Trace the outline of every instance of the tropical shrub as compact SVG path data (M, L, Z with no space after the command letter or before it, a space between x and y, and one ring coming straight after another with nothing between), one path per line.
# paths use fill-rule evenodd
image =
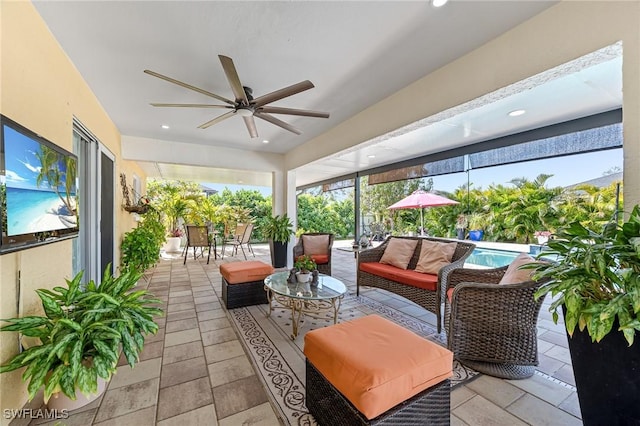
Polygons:
M145 290L131 291L142 275L132 271L125 272L118 277L112 277L109 264L99 287L92 279L83 290L81 285L82 271L71 280L66 280L66 287L36 290L42 304L44 315L1 320L8 324L1 327L0 331L18 332L25 336L38 339L40 343L16 355L0 368L0 374L26 367L22 380L29 380L28 388L29 400L33 399L39 389L44 386L44 397L47 402L53 393L62 392L70 398L76 399L76 389L88 396L97 392L98 377L108 380L116 370L121 349L129 365L133 367L137 362L144 345L145 335L157 333L158 327L153 318L163 314L162 310L152 305L161 303Z
M135 229L124 234L123 240L121 246L121 271L126 272L130 271L142 273L152 266L158 261L160 253L160 249L165 239L165 233L164 226L160 220L158 214L154 211L150 211L144 215L142 220Z

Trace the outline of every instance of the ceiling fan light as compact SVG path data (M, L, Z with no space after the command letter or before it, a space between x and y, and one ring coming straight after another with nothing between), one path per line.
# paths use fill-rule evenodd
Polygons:
M236 114L243 117L249 117L253 115L253 110L246 108L239 108L236 110Z

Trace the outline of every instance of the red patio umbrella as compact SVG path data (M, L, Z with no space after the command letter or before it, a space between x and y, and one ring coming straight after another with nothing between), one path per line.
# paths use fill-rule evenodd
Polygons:
M405 209L420 208L421 228L421 235L424 235L423 216L423 207L434 207L459 204L458 202L439 195L421 190L416 190L410 195L388 207L388 209Z

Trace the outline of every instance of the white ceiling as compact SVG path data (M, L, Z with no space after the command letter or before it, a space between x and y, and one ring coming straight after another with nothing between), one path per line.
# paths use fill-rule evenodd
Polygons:
M322 133L432 71L465 54L554 4L546 1L454 1L437 10L424 1L293 2L151 1L112 2L106 1L33 1L40 14L123 135L169 141L179 149L196 151L199 144L282 154ZM387 163L474 142L528 128L615 108L621 105L620 63L602 61L590 71L578 69L538 80L525 91L506 88L503 94L432 117L373 141L364 141L362 146L310 164L298 170L296 183L300 185ZM218 59L218 53L232 57L243 85L251 87L255 97L307 79L317 87L271 104L277 106L325 111L331 114L329 119L281 115L277 117L303 130L301 137L256 118L259 139L251 139L239 116L202 130L196 127L221 113L214 109L153 108L149 102L194 103L218 103L213 99L142 73L146 68L228 98L234 98ZM235 171L161 163L149 152L148 163L142 164L149 176L189 179L205 182L236 183L241 178ZM267 173L243 173L245 182L271 182ZM530 111L516 121L505 119L505 112L522 107ZM167 131L161 128L162 123L171 126Z

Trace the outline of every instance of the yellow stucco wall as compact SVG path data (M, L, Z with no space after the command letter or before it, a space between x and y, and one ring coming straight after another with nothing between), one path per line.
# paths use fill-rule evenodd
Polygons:
M640 203L640 115L640 0L628 1L563 1L464 56L429 74L321 135L287 153L285 157L286 170L291 170L315 160L345 149L485 95L620 41L623 41L624 181L624 200L631 205Z
M135 225L134 217L120 207L122 195L117 177L121 171L126 172L130 184L134 172L144 181L145 175L136 163L121 160L120 133L67 56L58 44L31 3L24 1L12 2L0 1L0 112L8 117L65 149L72 151L72 126L74 116L88 129L115 155L116 231L116 247L120 245L121 235ZM22 286L22 314L37 313L41 305L34 290L62 285L72 272L72 240L68 240L0 256L0 318L16 317L16 288L19 273ZM20 372L0 374L0 410L22 408L27 399L26 386L21 382ZM17 350L16 336L12 333L0 333L0 363L5 363ZM0 412L0 424L5 425L9 422ZM114 258L119 259L119 247Z

